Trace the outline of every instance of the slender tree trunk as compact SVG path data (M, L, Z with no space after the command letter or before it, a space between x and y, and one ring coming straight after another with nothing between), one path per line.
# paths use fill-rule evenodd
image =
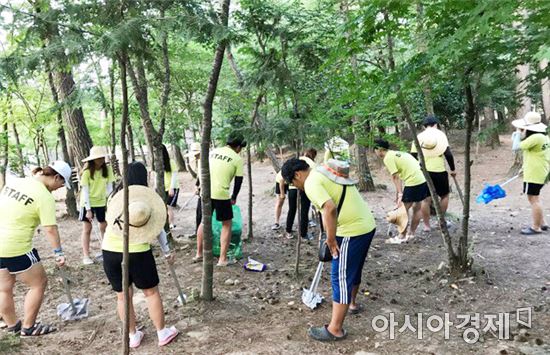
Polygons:
M489 131L487 136L487 140L486 145L491 147L493 150L496 146L500 146L499 132L498 128L499 124L494 112L494 108L490 107L484 107L483 111L484 115L484 120L486 124L486 127Z
M8 160L9 144L8 137L9 133L8 128L8 124L9 123L5 122L2 127L2 131L0 135L1 141L1 154L2 160L0 168L0 190L4 187L6 179L6 174L8 167Z
M300 191L298 191L297 194L297 204L298 226L298 231L299 231L296 243L296 247L295 268L295 277L298 278L299 276L299 269L301 254L301 244L302 240L301 229L301 198Z
M249 189L248 194L248 226L247 237L248 241L252 241L254 236L253 235L253 188L252 175L251 148L250 149L251 144L247 144L247 173Z
M210 192L210 181L209 148L211 140L213 100L215 96L227 41L223 38L217 46L215 54L208 86L203 107L204 112L202 125L201 158L201 192L203 219L203 267L201 295L204 300L209 301L213 300L213 265L212 242L212 231L211 216L212 210ZM227 28L229 13L230 0L222 0L220 17L221 25Z
M130 316L129 307L131 301L129 293L129 225L127 222L129 219L129 212L128 210L129 198L127 174L128 164L128 155L125 138L126 134L126 126L129 120L128 115L128 93L126 76L127 68L127 56L124 50L120 55L119 61L121 82L122 100L121 141L120 139L122 154L122 163L123 201L123 219L124 223L123 234L123 248L122 275L124 302L124 314L122 342L123 342L123 354L129 354L129 320Z
M527 90L528 84L527 79L530 73L530 68L529 64L525 64L517 66L517 76L519 83L516 88L516 92L520 99L520 107L516 110L515 118L519 119L524 117L524 115L532 109L532 104L531 100L527 95Z
M541 84L542 104L546 120L546 122L550 122L550 80L547 76L541 79ZM548 59L543 59L540 63L540 68L542 72L547 68L548 64Z
M421 53L423 53L427 50L427 46L425 37L424 20L424 7L422 1L424 0L417 0L417 36L418 48ZM429 115L434 115L434 109L431 86L431 78L430 74L426 74L422 79L422 87L424 95L424 100L426 112Z
M126 132L127 130L127 145L129 148L129 160L133 162L133 160L134 162L136 157L135 154L135 144L133 130L131 122L131 120L128 120L127 127ZM141 151L144 162L147 167L147 160L145 159L145 155L143 155L143 151ZM141 150L141 145L140 148Z
M110 109L111 117L110 128L111 150L111 155L116 155L116 125L115 102L115 70L113 62L109 69L109 74L110 82L109 80L110 92Z
M19 177L24 177L24 171L25 159L23 153L19 135L15 122L13 122L12 125L12 130L14 135L18 160L17 169L17 173Z
M178 168L179 173L180 172L187 172L187 169L183 155L180 148L178 144L172 144L173 151Z

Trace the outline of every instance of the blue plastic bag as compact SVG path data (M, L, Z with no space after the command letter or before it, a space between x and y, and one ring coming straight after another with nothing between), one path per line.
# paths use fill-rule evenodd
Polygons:
M506 191L499 185L491 185L485 184L485 187L481 193L476 199L477 204L478 203L482 203L487 204L492 201L496 199L500 199L506 197Z

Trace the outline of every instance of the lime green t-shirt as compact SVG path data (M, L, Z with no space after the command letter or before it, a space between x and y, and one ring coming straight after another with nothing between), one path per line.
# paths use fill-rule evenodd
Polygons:
M520 143L520 147L523 152L523 167L524 181L529 183L544 184L550 171L550 138L545 134L533 134Z
M101 169L95 171L93 179L91 177L89 169L85 169L82 174L80 182L81 186L89 186L89 198L91 207L102 207L106 206L107 198L107 184L115 182L114 174L111 167L109 166L107 167L108 173L107 177L103 177ZM84 196L85 195L81 194L80 206L84 206Z
M429 172L444 172L446 171L445 164L444 155L433 157L432 156L428 157L429 156L424 155L424 157L426 164L426 170ZM415 145L413 141L411 148L411 153L417 153L416 145Z
M370 232L375 229L376 225L373 215L369 206L363 199L355 186L347 186L346 194L337 222L337 236L342 237L356 237ZM343 186L332 181L321 173L315 170L311 170L309 175L306 179L304 187L307 196L318 210L321 210L323 206L328 200L332 200L337 207L343 192Z
M409 153L390 150L388 150L383 161L387 169L391 175L398 173L400 178L404 182L404 186L418 186L426 181L421 169L418 161Z
M164 181L165 191L169 191L171 187L172 177L174 173L175 175L175 187L173 188L177 189L179 188L179 184L178 173L176 165L171 159L170 161L171 171L169 172L164 171Z
M276 176L275 179L276 184L278 184L282 182L285 184L286 184L282 176L281 171L279 171ZM295 189L297 188L293 185L289 185L288 188L291 189Z
M14 257L23 255L32 250L32 240L35 230L38 225L47 226L52 226L56 225L55 204L55 200L52 194L48 190L43 183L31 177L27 178L18 178L14 179L4 186L0 193L0 257Z
M210 153L209 159L211 182L211 199L226 200L230 199L230 184L235 176L243 177L243 160L233 149L228 146L219 148L215 149Z
M102 244L102 249L108 251L122 253L123 251L123 239L120 237L112 233L110 224L106 229ZM140 243L136 244L129 244L129 253L136 253L143 252L147 251L151 249L150 243Z

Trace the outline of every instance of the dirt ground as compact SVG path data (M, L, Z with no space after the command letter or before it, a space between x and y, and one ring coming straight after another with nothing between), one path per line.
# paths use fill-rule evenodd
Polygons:
M439 233L435 230L404 245L384 245L387 224L384 219L385 213L392 208L393 186L379 162L373 162L376 183L388 185L388 189L364 194L376 217L378 226L363 274L363 281L359 299L365 306L364 313L347 317L345 325L350 337L346 340L332 345L311 341L307 335L307 327L328 323L331 311L330 266L326 266L319 289L327 301L312 312L301 303L302 288L309 286L317 265L317 242L303 243L299 278L294 275L296 240L288 240L272 230L274 198L272 192L274 173L269 163L257 163L253 165L254 211L254 240L244 244L244 254L269 265L264 273L247 272L238 264L222 270L215 268L214 281L215 300L211 302L192 301L181 307L174 302L177 294L172 284L166 263L158 256L160 287L166 311L167 325L175 325L182 332L175 342L162 349L158 349L156 334L147 314L143 295L138 291L133 300L145 335L141 348L132 352L138 354L172 353L253 354L341 353L350 354L550 354L549 265L550 233L532 237L519 236L519 229L529 222L530 213L526 197L521 194L521 181L517 180L506 187L509 196L486 205L473 204L470 229L471 253L474 259L473 274L458 280L450 279L445 271L446 253ZM73 281L72 295L91 299L89 319L73 322L63 322L56 316L55 306L66 301L45 237L38 236L35 241L49 275L49 284L39 318L57 325L60 331L46 336L19 340L2 336L0 348L9 353L60 354L101 354L119 352L121 325L115 313L115 297L99 263L89 267L80 266L80 223L63 217L64 204L59 195L58 208L61 234ZM177 214L177 272L187 294L196 293L201 281L201 265L191 263L196 241L188 236L194 233L194 202L182 212ZM502 137L504 145L499 151L482 148L474 158L472 191L475 196L481 191L484 182L495 183L504 181L513 160L508 139ZM510 313L510 340L500 340L497 328L482 335L477 343L469 344L462 339L463 329L456 329L465 316L480 313L480 327L484 328L487 314ZM425 322L431 316L443 316L446 312L453 323L447 340L443 331L435 332L438 322L432 320L430 329ZM191 197L194 185L189 174L181 174L180 205ZM392 316L398 324L392 340L388 331L376 331L371 323L378 315L377 330L384 323L379 319ZM461 206L457 194L453 192L450 213L455 220L451 232L457 239ZM516 319L516 309L530 306L532 321L531 328L520 329ZM423 317L423 334L409 330L399 332L407 315L415 329L420 312ZM21 315L25 288L18 283L16 289L17 310ZM238 201L246 221L247 184L246 180ZM463 165L462 149L454 147L460 182ZM541 195L547 205L546 212L550 217L550 203L547 187ZM237 285L226 285L227 279L238 280ZM99 243L94 241L94 252L99 252ZM465 327L475 328L474 321Z

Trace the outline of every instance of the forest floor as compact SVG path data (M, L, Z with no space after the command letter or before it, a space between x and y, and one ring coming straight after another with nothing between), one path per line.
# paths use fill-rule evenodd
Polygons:
M267 162L253 164L254 210L254 239L244 244L244 254L269 265L263 273L245 271L239 264L223 269L215 268L214 279L215 300L211 302L193 301L177 307L175 291L165 262L158 256L160 287L165 307L167 325L176 325L182 334L171 344L161 349L157 347L156 334L147 314L144 296L138 291L133 301L145 335L141 348L131 351L136 354L181 353L236 354L357 353L394 354L550 354L550 267L550 233L529 237L519 235L520 227L529 224L530 212L526 197L521 194L521 180L507 186L508 197L485 205L472 204L470 223L471 255L474 261L472 274L457 280L451 279L445 271L446 252L439 234L435 229L405 245L389 245L384 243L387 226L384 215L393 205L394 189L385 170L372 158L375 183L388 185L388 189L364 194L376 217L378 228L364 269L359 301L365 305L364 313L346 317L345 326L349 334L347 340L331 344L320 343L307 338L307 327L329 323L331 293L328 263L320 284L320 291L326 300L317 310L311 311L301 303L302 288L309 286L317 265L317 242L303 243L299 278L294 275L296 240L288 240L279 233L271 231L275 198L272 194L275 173ZM39 319L57 324L59 330L51 335L19 340L2 335L0 351L40 354L101 354L118 352L120 348L121 324L115 312L116 298L109 285L100 263L87 267L80 266L80 224L63 216L64 203L59 195L58 204L59 225L73 281L73 297L88 297L90 301L90 318L73 322L62 322L56 315L56 305L66 301L47 242L41 235L34 240L49 275L49 283ZM201 283L201 265L191 263L195 250L195 240L188 237L194 233L194 203L177 215L177 272L187 294L195 294ZM473 164L472 201L481 190L484 182L495 183L503 181L513 161L509 141L503 137L504 146L497 151L482 147ZM510 316L510 340L500 339L498 326L484 333L486 320L493 315L498 319ZM194 186L189 174L181 174L181 205L192 196ZM472 336L477 326L481 335L477 342L469 344L463 340L463 329L456 328L468 316L473 316L466 326ZM376 331L372 324L374 316L378 318L378 326L383 327L382 317L393 317L397 323L394 336L388 331ZM531 327L522 329L517 322L517 309L527 307L531 310ZM462 210L458 196L453 192L450 210L451 217L460 218ZM24 286L18 283L15 291L18 314L22 313ZM246 180L238 201L246 221L247 184ZM402 328L406 315L415 329L422 313L422 335L416 330ZM458 165L459 181L463 170L462 148L455 147L454 152ZM547 187L542 194L548 217L550 210ZM458 237L459 225L455 219L451 232L455 241ZM440 325L436 318L444 319L446 313L450 320ZM99 242L93 241L93 252L99 252ZM238 280L237 285L226 285L227 279ZM449 330L448 337L443 332L447 326ZM425 323L431 315L430 327ZM474 319L478 312L479 325ZM520 318L526 320L525 311Z

